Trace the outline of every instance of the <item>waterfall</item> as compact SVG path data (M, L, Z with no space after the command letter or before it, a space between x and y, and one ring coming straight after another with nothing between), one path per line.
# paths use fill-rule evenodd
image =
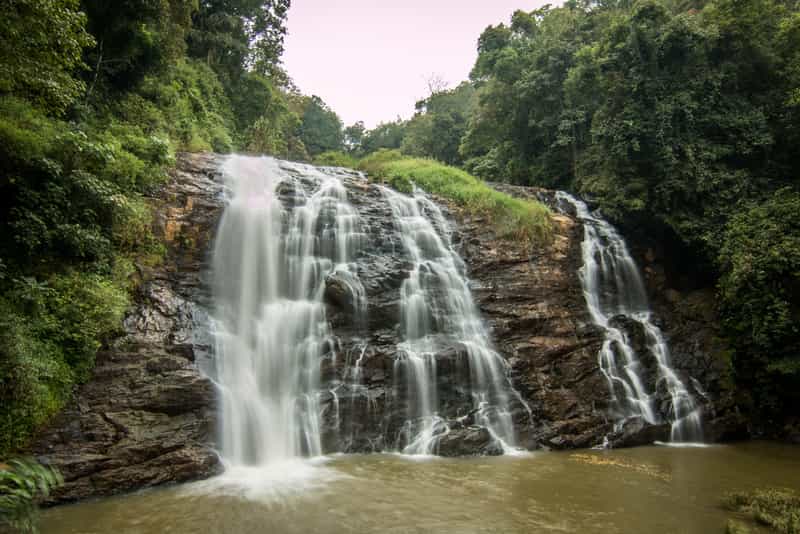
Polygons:
M643 281L622 237L607 221L590 213L585 203L563 192L557 192L556 199L573 207L584 229L582 248L583 265L580 270L580 277L588 310L593 322L604 330L605 338L598 356L600 368L608 383L614 415L619 422L637 415L650 424L671 423L671 440L677 442L702 441L701 412L689 390L670 365L668 347L661 331L653 322ZM630 332L626 330L626 324L639 329L645 350L637 352ZM667 407L659 405L659 396L670 399ZM655 370L654 380L647 380L647 373ZM642 361L649 356L653 360L650 366Z
M351 273L352 262L363 240L356 212L347 201L347 191L339 179L308 166L297 166L265 157L230 156L222 167L230 197L217 233L213 255L214 294L217 326L216 377L220 390L221 418L221 451L225 460L233 466L256 466L305 455L321 455L319 394L319 360L334 347L322 299L327 275L337 271L348 273L352 285L359 279ZM293 191L293 209L285 210L278 191L283 188Z
M438 438L449 431L447 420L440 414L437 393L437 353L449 346L463 347L469 372L469 387L475 423L488 429L505 451L514 444L514 429L509 409L508 395L511 390L507 377L505 360L491 347L489 334L474 304L465 274L464 263L452 247L449 228L439 208L417 188L411 197L383 187L382 192L390 205L403 248L412 266L400 289L400 319L401 341L398 346L395 376L405 376L409 403L404 452L410 454L431 454L435 452Z

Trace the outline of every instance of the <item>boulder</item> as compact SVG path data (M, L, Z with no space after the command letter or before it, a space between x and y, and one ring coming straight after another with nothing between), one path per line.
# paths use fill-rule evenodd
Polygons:
M452 429L440 437L437 442L435 449L436 454L446 457L471 456L495 456L503 454L503 449L486 428L478 426L470 426L465 428Z

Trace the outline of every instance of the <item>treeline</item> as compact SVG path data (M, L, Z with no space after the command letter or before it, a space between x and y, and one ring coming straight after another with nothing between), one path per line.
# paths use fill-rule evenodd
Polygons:
M25 446L33 432L64 405L76 384L88 378L98 347L120 329L122 316L129 303L132 276L137 266L159 263L164 249L150 234L150 214L146 200L164 180L177 150L258 151L295 159L309 159L320 152L342 146L341 121L319 98L301 95L280 65L289 0L0 0L0 237L0 457Z
M382 148L396 148L407 154L438 159L490 180L566 189L586 197L626 231L662 245L673 268L688 287L714 284L741 405L774 429L800 403L800 149L800 13L794 1L768 0L617 0L586 2L570 0L561 7L514 13L510 23L487 27L478 40L478 56L469 81L451 90L439 89L417 104L417 112L411 120L386 123L367 133L358 124L345 130L348 149L356 155Z

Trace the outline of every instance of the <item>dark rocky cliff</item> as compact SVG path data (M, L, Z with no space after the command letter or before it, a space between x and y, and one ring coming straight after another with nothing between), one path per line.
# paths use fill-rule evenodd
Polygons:
M208 251L224 203L217 156L183 155L168 184L155 199L156 231L168 246L164 263L155 269L140 268L136 303L125 321L126 335L98 355L94 378L77 392L75 400L37 440L34 452L63 470L67 483L54 500L71 500L210 476L221 468L214 450L214 388L200 369L208 365L212 348L209 333ZM512 404L519 444L528 448L572 448L599 445L613 428L605 416L609 393L596 356L604 337L588 317L578 275L582 226L567 215L553 215L554 243L532 250L496 238L487 219L473 217L438 199L454 224L454 241L467 266L474 297L491 330L494 344L509 363L511 381L519 396ZM402 254L389 207L378 188L355 173L341 172L352 204L360 213L368 241L358 260L358 274L369 298L367 316L359 318L346 290L347 280L329 277L325 296L335 340L321 360L322 439L325 451L366 452L397 448L407 411L401 367L396 366L399 287L410 267ZM468 396L461 386L469 372L464 346L446 341L436 356L441 415L448 419L452 431L439 442L441 455L498 454L487 432L472 421ZM715 396L714 374L698 374L706 362L703 343L678 351L680 370L712 383L707 395ZM633 427L610 437L617 446L666 439L666 429ZM278 189L282 201L287 208L297 203L296 193L288 182ZM548 197L545 191L505 187L512 195ZM687 328L686 320L666 323L678 336Z

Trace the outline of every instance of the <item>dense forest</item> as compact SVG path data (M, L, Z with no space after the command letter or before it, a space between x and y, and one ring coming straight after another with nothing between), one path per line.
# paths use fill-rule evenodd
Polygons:
M691 285L714 285L742 409L778 421L800 401L800 193L795 172L800 162L800 14L794 2L760 0L567 2L561 7L514 13L510 23L487 27L478 40L478 57L469 79L451 89L434 85L409 120L395 120L368 130L362 122L347 126L319 97L302 95L281 65L288 0L4 0L0 32L0 355L0 454L25 446L33 431L62 407L76 385L88 377L97 348L118 330L130 297L136 266L160 262L164 247L150 235L147 197L156 194L178 151L247 151L324 164L359 166L381 174L394 161L393 173L436 186L435 169L424 162L399 164L402 157L430 158L488 180L565 189L587 198L625 231L660 241ZM524 232L528 237L545 231L533 226ZM470 193L490 195L482 184Z

